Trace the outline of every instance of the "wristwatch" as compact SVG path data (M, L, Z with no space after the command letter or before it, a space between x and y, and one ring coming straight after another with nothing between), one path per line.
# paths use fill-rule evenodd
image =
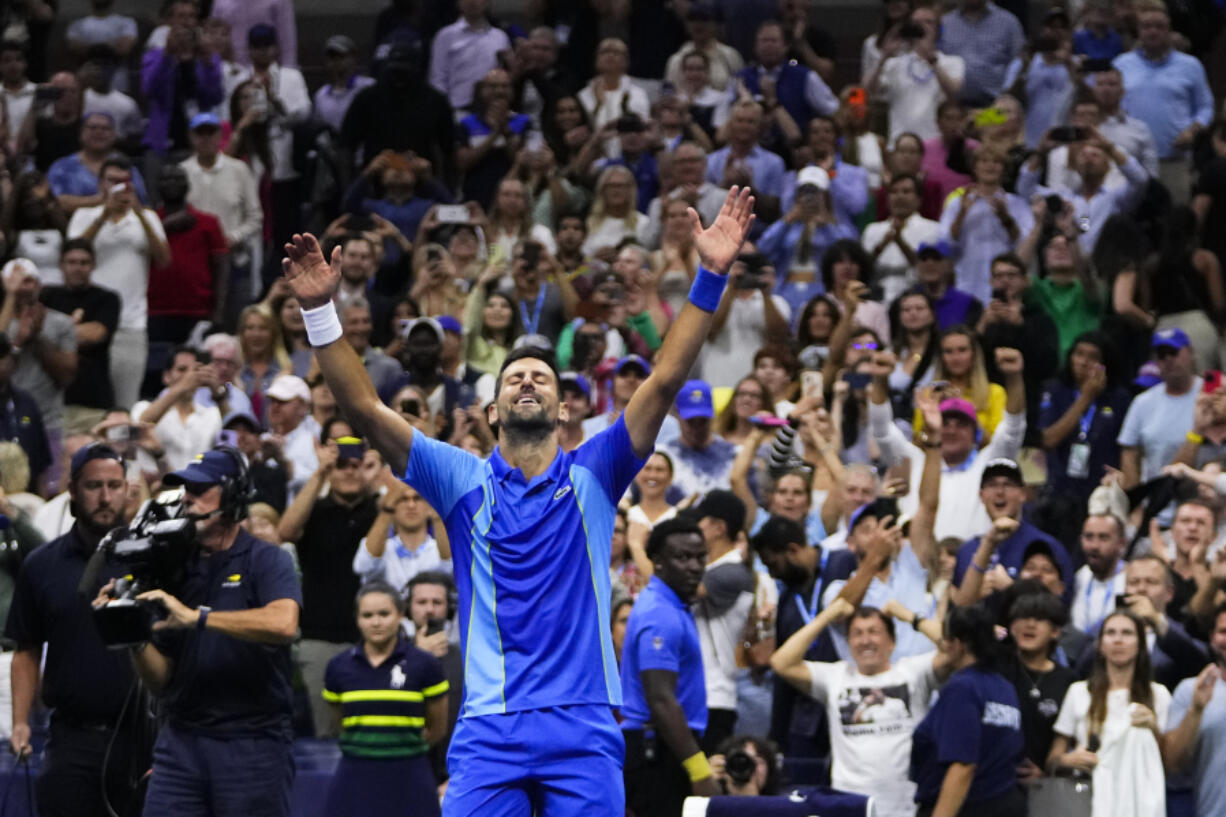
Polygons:
M211 611L211 607L205 605L201 605L197 608L199 616L195 626L199 630L205 630L208 616Z

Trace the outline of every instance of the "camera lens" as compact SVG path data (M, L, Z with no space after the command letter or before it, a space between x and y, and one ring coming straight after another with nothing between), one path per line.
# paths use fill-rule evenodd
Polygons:
M757 760L743 749L738 749L727 754L725 760L725 771L732 782L739 786L747 784L752 778L757 768Z

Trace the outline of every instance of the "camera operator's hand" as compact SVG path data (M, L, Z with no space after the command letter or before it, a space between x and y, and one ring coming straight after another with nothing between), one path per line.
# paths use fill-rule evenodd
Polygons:
M698 797L715 797L725 795L723 790L713 775L701 781L696 781L691 784L692 795Z
M101 608L111 601L114 597L115 580L111 579L101 587L95 597L91 602L91 606L95 609Z
M14 755L20 758L25 758L32 754L33 748L31 742L31 729L29 723L13 723L12 732L10 738L10 748Z
M200 610L188 607L173 596L160 589L155 589L137 595L138 600L160 602L167 612L167 617L154 623L152 629L156 631L166 629L183 629L196 627L200 616Z

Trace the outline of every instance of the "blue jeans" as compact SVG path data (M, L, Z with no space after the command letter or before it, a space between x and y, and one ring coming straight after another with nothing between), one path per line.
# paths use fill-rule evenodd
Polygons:
M236 737L226 739L186 733L166 724L161 730L154 748L153 767L143 813L144 817L289 817L294 770L290 742L281 739Z

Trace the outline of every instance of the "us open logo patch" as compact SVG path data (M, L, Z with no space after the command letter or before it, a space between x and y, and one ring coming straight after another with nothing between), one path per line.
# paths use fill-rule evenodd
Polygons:
M241 574L234 573L228 576L222 584L222 588L236 588L241 586Z

